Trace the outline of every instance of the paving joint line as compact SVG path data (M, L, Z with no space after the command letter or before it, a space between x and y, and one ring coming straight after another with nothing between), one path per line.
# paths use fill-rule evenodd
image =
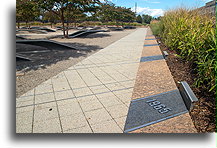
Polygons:
M51 79L51 81L52 85L51 83L52 87L53 93L55 101L54 101L56 104L57 109L58 117L60 123L61 133L63 133L63 129L60 115L59 111L59 107L57 102L55 93L53 83L53 79Z
M122 63L116 64L118 63L114 64L116 63L108 65L94 66L97 65L95 63L91 64L83 64L85 67L85 68L79 68L73 67L73 69L70 69L70 68L65 71L68 71L78 69L86 69L86 67L86 66L93 65L95 65L91 67L87 67L90 68L103 67L107 66L105 67L107 67L115 65L125 65L130 64L141 63L139 62L131 62L129 63Z
M118 82L115 78L108 73L100 67L97 68L99 68L106 73L112 78L114 78L112 79ZM122 74L118 71L117 73L118 73L128 79L129 79L129 78ZM111 68L114 70L116 69Z
M121 130L122 131L124 132L124 130L122 130L122 129L118 123L116 122L115 118L112 117L112 116L106 108L102 103L98 97L96 96L98 95L95 95L97 98L99 102L100 102L107 112L111 117L116 124ZM95 76L92 72L91 70L91 72L103 85L109 90L113 93L113 96L114 94L127 108L129 107L127 106L126 105L124 102L121 101L123 100L120 100L121 99L117 97L111 90L98 79L99 78ZM114 104L114 106L115 106L115 105Z
M86 120L92 132L93 134L94 132L92 128L91 125L88 120L81 105L79 101L77 99L76 95L74 94L79 105ZM78 71L76 69L76 71L80 77L84 82L86 85L87 85L85 81L83 79ZM93 93L91 89L89 88L92 93ZM71 86L70 87L71 89Z
M90 125L89 121L87 119L87 117L86 117L82 107L75 94L70 84L69 85L69 86L71 89L76 99L77 103L78 103L80 108L81 108L83 114L92 132L93 132L93 130L91 126ZM69 81L65 74L65 72L63 72L66 78L68 83L69 83ZM77 70L76 71L80 77L81 77ZM82 78L81 79L84 81Z
M53 92L45 92L45 93L30 95L21 97L17 98L17 99L21 100L31 96L37 95L35 96L47 94L51 94ZM130 80L118 81L109 83L105 83L105 85L113 84L118 83L131 81L135 81L135 79L128 79ZM87 87L81 87L79 88L72 88L64 90L54 91L55 92L62 92L70 90L76 90L86 88ZM101 86L104 84L99 84L101 85L94 85L86 86L88 87L92 87ZM25 101L20 101L23 102L27 102ZM115 89L114 91L116 91Z
M114 93L112 90L105 85L104 86L109 90L110 90L111 93L118 98L119 101L122 102L128 109L128 106L124 103L126 102L124 102L115 94ZM122 90L126 90L127 89L123 88ZM97 79L102 83L98 78ZM120 85L124 87L123 85L120 84Z
M90 96L93 96L95 94L89 94L87 95L80 96L76 97L73 97L62 99L57 100L57 102L64 101L65 100L69 100L77 98L77 99ZM127 90L132 88L134 87L128 87L126 88L127 87L120 89L112 90L108 89L111 90L106 92L95 93L96 95L109 93L110 92L114 92L123 90ZM32 104L23 106L15 107L17 108L21 108L35 105L39 105L43 104L52 103L56 101L49 101L47 102L43 102L35 104ZM71 90L73 89L68 89ZM22 101L25 102L27 101Z
M33 107L33 113L32 122L32 126L31 133L33 133L34 123L35 109L35 105ZM33 103L35 104L35 94L33 98ZM34 95L35 93L35 87L34 89Z

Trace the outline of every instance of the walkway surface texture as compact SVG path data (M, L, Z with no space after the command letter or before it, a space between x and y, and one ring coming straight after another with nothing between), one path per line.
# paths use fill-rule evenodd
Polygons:
M159 48L154 50L151 48L144 47L145 37L147 33L151 34L151 32L144 28L141 28L87 58L81 62L58 74L20 97L16 99L16 132L19 133L106 133L143 132L195 132L195 129L189 116L184 107L179 108L179 112L175 112L170 115L173 121L168 122L168 120L160 122L161 117L157 116L151 126L152 120L143 121L141 118L153 118L147 115L154 111L151 110L144 115L144 112L138 112L137 108L143 108L136 99L158 94L169 91L176 91L177 89L164 59L163 59ZM150 56L157 55L150 60L143 56ZM165 83L161 78L166 76L168 83ZM155 43L151 36L149 42ZM179 98L179 94L175 94L176 98ZM179 127L177 131L175 126ZM182 106L182 102L178 102ZM180 124L176 122L180 120ZM149 103L153 100L149 100ZM176 119L177 117L181 119ZM131 121L136 120L136 122Z
M95 132L93 133L104 132L119 133L123 132L125 120L127 115L137 71L139 65L140 57L143 47L146 31L146 29L139 29L134 32L84 60L38 86L34 89L28 92L16 100L17 108L16 112L17 132L47 133L86 132Z

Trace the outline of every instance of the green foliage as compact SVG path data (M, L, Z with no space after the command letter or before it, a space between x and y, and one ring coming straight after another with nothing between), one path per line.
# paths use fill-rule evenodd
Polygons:
M117 25L122 26L142 26L142 24L134 22L132 23L118 22L119 23L115 22L103 22L103 23L99 21L86 21L81 23L77 26L100 26L104 25L109 26L113 26Z
M105 2L107 3L103 3L100 5L100 9L98 11L97 16L98 14L98 19L103 22L118 22L116 23L121 22L133 22L135 19L135 13L129 8L122 7L118 6L114 6L116 5L110 2Z
M77 26L99 26L104 24L98 21L94 22L95 21L86 21L81 23Z
M43 17L43 21L47 21L48 22L53 23L57 22L58 18L59 20L58 16L53 14L53 12L49 11L48 11L44 13Z
M16 3L16 22L20 22L22 21L27 23L31 21L35 20L39 17L40 13L38 5L34 2L30 0L17 0Z
M141 15L138 15L136 19L137 22L139 23L143 23L143 19L142 19Z
M150 23L153 18L152 16L148 15L142 15L142 19L144 23L149 24L150 24Z
M160 22L152 23L151 22L150 26L154 35L157 36L158 36L162 33L163 29L163 25L162 22L158 21Z
M58 16L62 23L63 31L63 35L66 37L68 37L68 29L65 30L65 22L67 22L67 26L68 28L68 24L72 21L77 22L75 21L82 18L80 17L84 17L86 15L83 13L89 13L94 12L97 8L97 4L101 3L100 2L99 0L34 0L39 6L43 11L53 12L53 14Z
M214 93L215 91L215 85L216 55L215 51L216 47L216 38L215 25L214 20L216 19L205 15L201 15L196 11L181 8L179 9L173 10L166 12L160 23L155 23L157 24L151 25L152 29L155 34L159 34L162 38L164 43L171 49L176 50L179 55L184 59L192 62L192 64L196 65L195 71L197 72L197 76L195 80L195 84L197 87L201 87L205 88Z

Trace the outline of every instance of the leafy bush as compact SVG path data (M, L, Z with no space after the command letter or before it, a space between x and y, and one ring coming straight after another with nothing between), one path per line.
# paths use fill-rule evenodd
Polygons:
M151 22L150 26L154 35L158 36L162 33L163 29L163 27L162 22L158 21L160 22L154 22L156 23Z
M180 9L171 10L165 13L164 17L160 20L162 21L151 25L153 30L154 34L160 34L161 37L166 46L173 50L176 50L179 55L184 59L192 62L192 64L196 65L197 78L195 80L195 85L198 87L203 87L215 93L215 85L216 55L215 51L216 47L216 39L215 34L216 36L215 25L215 19L210 16L205 15L201 15L198 11L194 10L190 10L183 8L178 8Z

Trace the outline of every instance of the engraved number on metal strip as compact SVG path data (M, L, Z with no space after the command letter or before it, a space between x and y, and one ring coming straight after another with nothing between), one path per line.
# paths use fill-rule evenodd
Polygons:
M152 100L149 100L145 102L149 104L148 105L152 107L160 113L163 114L170 112L172 110L170 108L166 107L167 106L161 103L161 102L156 100L157 99Z

